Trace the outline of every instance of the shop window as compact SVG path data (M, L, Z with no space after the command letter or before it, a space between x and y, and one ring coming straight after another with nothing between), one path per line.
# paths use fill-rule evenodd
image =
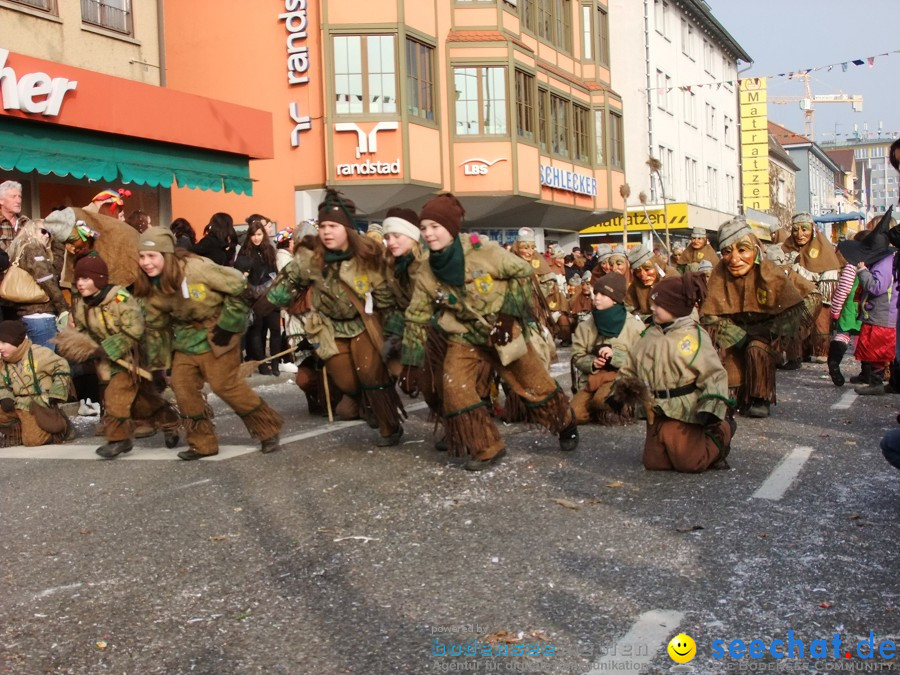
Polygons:
M571 125L570 120L570 102L558 96L550 95L550 140L552 153L565 158L570 158L570 145L569 138Z
M622 117L620 113L609 112L609 165L616 168L622 168L624 155L623 146L623 134Z
M516 69L515 74L517 128L519 137L532 141L534 140L534 95L535 77Z
M507 124L507 112L505 67L456 67L454 71L454 82L456 97L456 135L504 135L508 133Z
M415 40L407 39L406 43L407 67L407 108L409 115L432 121L435 119L434 110L434 74L433 59L434 49Z
M334 37L334 76L336 104L335 109L337 114L389 114L397 112L395 49L395 37L391 35L340 35Z
M32 8L45 11L53 15L58 15L57 4L56 0L8 0L11 2Z
M590 163L590 111L577 105L573 105L573 125L574 157L576 161Z
M82 18L83 22L127 35L132 35L133 31L131 5L130 0L81 0Z
M595 164L601 166L605 165L606 149L606 144L604 130L605 110L593 110L594 120L594 146L595 154L594 156Z

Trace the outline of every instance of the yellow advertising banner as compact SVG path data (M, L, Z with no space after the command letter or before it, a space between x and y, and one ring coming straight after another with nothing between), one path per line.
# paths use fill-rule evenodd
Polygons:
M765 133L768 137L767 121L767 117L741 117L741 129L742 133L759 131Z
M741 104L750 103L764 103L768 100L766 96L767 80L764 76L759 78L747 78L739 81L739 95Z
M761 156L757 155L751 156L742 156L742 169L744 172L755 171L768 171L768 157L766 153Z
M769 184L762 185L744 184L743 186L743 197L745 206L748 206L749 202L755 199L770 198Z
M748 103L740 105L740 118L745 119L755 117L767 117L767 103Z
M652 228L660 232L665 230L665 218L662 209L649 209L645 211L634 211L628 213L627 227L629 232L648 231ZM670 230L689 228L688 212L686 203L669 204L666 211ZM623 217L619 216L605 222L597 224L580 231L582 235L598 234L621 233L623 228Z
M762 128L746 130L742 128L741 135L741 142L742 146L747 145L752 145L765 144L766 148L768 148L768 134L767 125L764 125ZM755 120L760 118L752 118Z
M770 207L770 199L768 195L765 197L749 198L745 196L744 203L745 208L766 212Z
M746 170L742 171L742 183L745 185L752 185L756 186L763 185L769 186L769 174L767 169L758 171Z
M764 143L750 144L741 144L741 153L742 159L746 159L748 157L757 157L768 158L768 142Z

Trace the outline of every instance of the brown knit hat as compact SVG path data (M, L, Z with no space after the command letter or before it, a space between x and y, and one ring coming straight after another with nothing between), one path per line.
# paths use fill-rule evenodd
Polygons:
M346 197L341 193L333 189L327 189L325 195L324 201L318 205L318 221L320 224L325 221L334 222L343 225L349 229L356 230L353 221L356 214L356 207L354 202Z
M705 274L687 271L682 277L673 276L667 277L656 284L650 297L652 303L670 312L676 317L681 317L689 315L694 307L702 303L707 293L707 282Z
M618 304L623 303L626 292L626 280L624 276L616 273L607 273L594 284L593 289L594 293L599 293L608 297Z
M456 238L459 234L465 212L463 207L455 196L450 193L446 193L434 197L425 204L419 216L419 224L426 219L435 221L444 227Z
M138 243L138 248L139 252L151 251L161 253L174 253L175 247L175 238L171 230L165 227L158 226L151 227L141 234Z
M107 265L99 255L88 255L80 259L76 264L74 270L74 277L76 281L80 278L88 278L92 280L97 289L103 289L109 282L109 273Z
M26 336L26 326L21 320L5 320L0 323L0 341L17 346L22 344Z

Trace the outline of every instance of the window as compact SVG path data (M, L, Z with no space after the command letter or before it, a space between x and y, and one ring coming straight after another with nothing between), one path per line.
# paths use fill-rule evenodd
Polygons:
M737 207L737 204L735 194L735 177L726 173L726 203L725 208L729 211Z
M624 155L622 143L623 139L622 134L622 117L619 113L609 112L609 136L610 140L609 147L609 165L618 168L622 168Z
M717 180L717 169L707 165L707 193L708 204L710 208L717 208L718 206L717 199L718 201Z
M657 104L660 109L667 111L671 111L670 100L671 78L660 70L656 70L657 98Z
M128 35L132 35L132 17L130 0L81 0L82 16L83 22Z
M665 0L654 0L654 15L655 29L662 35L668 38L669 6Z
M535 77L516 69L515 74L517 130L518 136L530 141L534 141L534 95Z
M397 112L394 35L348 35L334 37L335 81L336 114L376 114Z
M586 163L590 163L590 111L577 105L573 105L573 126L574 156L575 160Z
M786 183L784 178L780 177L777 179L776 194L776 202L780 205L786 205Z
M724 117L724 142L727 147L734 147L734 122L733 118L726 115Z
M582 14L582 56L584 61L594 61L594 44L592 24L592 8L588 5L581 6Z
M685 123L695 127L697 126L696 105L696 95L693 93L686 90L682 90L683 98L683 110Z
M594 137L595 159L595 164L600 165L605 165L605 149L606 147L604 131L604 124L605 110L593 110L594 118Z
M609 32L609 18L607 12L597 6L595 16L596 20L595 31L598 37L598 41L597 62L607 65L610 63L609 51L610 47Z
M32 8L46 11L54 15L58 15L56 3L56 0L11 0L11 2L27 6Z
M698 164L696 160L686 157L685 160L685 168L684 173L685 179L686 195L687 201L695 203L697 202L697 186L698 182L697 169Z
M549 94L547 90L538 89L538 118L539 140L539 145L542 151L546 153L548 150L548 140L549 102Z
M716 111L715 107L707 103L706 106L706 134L713 139L717 138L716 133Z
M501 67L456 67L454 71L454 83L456 91L456 134L461 135L507 135L507 115L505 69Z
M536 0L519 0L519 12L520 20L522 24L522 28L532 33L535 33L535 10Z
M582 5L582 31L583 41L582 48L584 61L595 61L605 65L609 65L609 33L608 16L605 11L592 5Z
M434 49L415 40L407 39L406 44L407 68L407 112L412 116L433 121L435 117L434 112L434 80L433 57Z
M686 19L682 18L681 23L681 29L682 51L684 54L693 60L695 58L694 45L694 32L693 25Z
M559 49L568 52L572 52L571 9L571 0L536 0L537 6L537 35Z
M569 148L569 133L571 125L570 120L570 106L567 100L554 95L550 95L550 137L551 149L553 153L566 158L570 157Z
M703 40L703 48L704 68L708 74L715 76L716 65L714 45L706 39Z
M662 145L658 145L658 158L662 166L661 166L659 179L664 187L665 194L670 198L673 194L673 169L674 151Z

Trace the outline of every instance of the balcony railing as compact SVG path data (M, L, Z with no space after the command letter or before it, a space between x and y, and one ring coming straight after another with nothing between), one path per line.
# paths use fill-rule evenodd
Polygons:
M115 3L122 7L113 6L102 0L81 0L83 22L128 35L132 35L132 14L130 10L130 0L119 0Z
M13 2L37 9L43 10L54 14L56 10L56 0L12 0Z

